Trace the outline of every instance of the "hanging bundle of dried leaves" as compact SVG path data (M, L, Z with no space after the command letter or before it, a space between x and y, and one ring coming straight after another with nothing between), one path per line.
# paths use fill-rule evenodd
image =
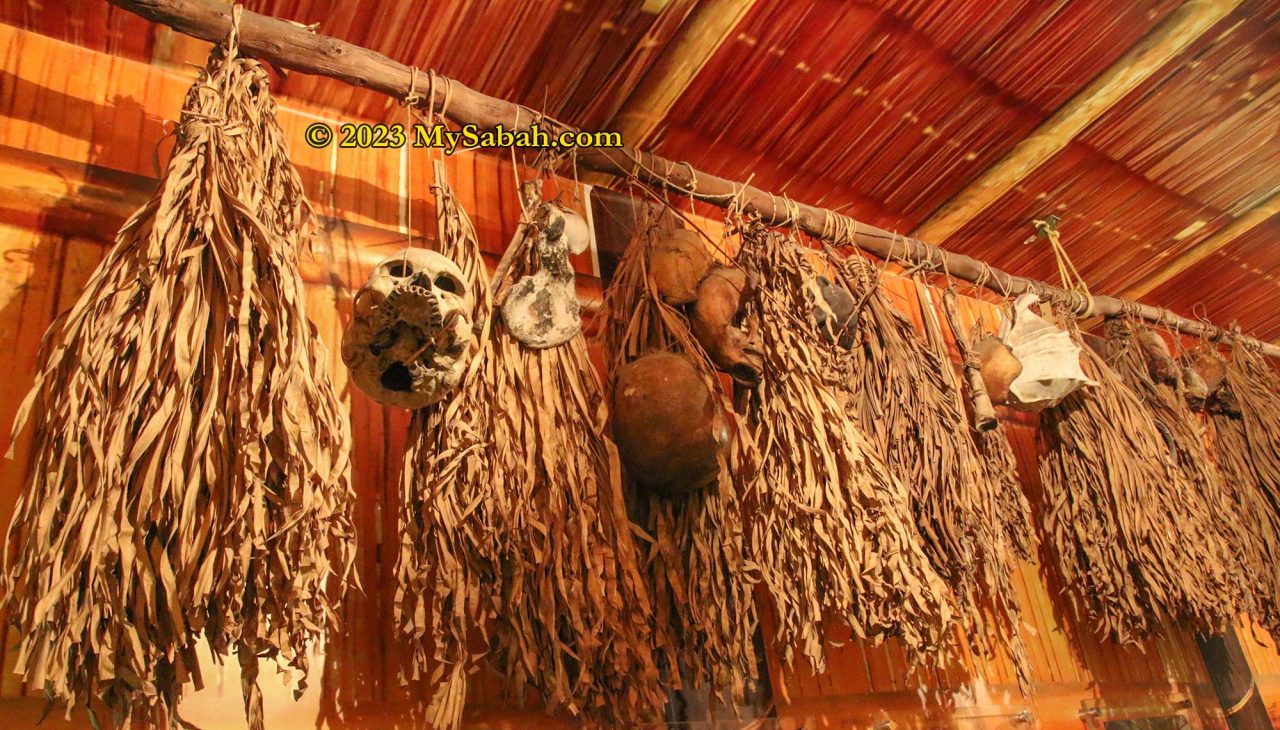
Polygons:
M1238 510L1247 505L1236 500L1244 494L1225 485L1209 453L1204 429L1182 395L1176 369L1168 367L1173 361L1149 353L1142 341L1160 337L1154 331L1129 318L1115 317L1106 322L1106 362L1143 403L1170 453L1178 474L1187 526L1199 529L1199 533L1183 532L1183 538L1201 541L1223 567L1224 576L1235 581L1230 594L1222 597L1225 611L1234 608L1236 613L1251 610L1253 596L1245 565L1260 558L1255 541L1260 535L1250 535L1240 528L1245 515Z
M970 429L970 434L981 457L985 474L993 495L993 510L1006 544L1019 559L1032 560L1035 540L1029 503L1017 471L1017 462L1004 425L997 417L991 427ZM970 401L980 401L979 392L986 396L986 389L981 376L978 344L986 335L980 326L971 327L967 334L956 310L954 290L949 289L943 296L944 311L966 369L977 374L976 379L970 378ZM989 397L983 405L972 405L975 412L991 407L990 414L995 416Z
M622 493L617 450L605 433L607 408L581 332L559 346L539 349L523 346L500 320L492 328L486 358L493 362L488 464L495 482L488 493L504 495L497 537L495 623L491 633L489 660L521 699L529 685L541 693L549 708L583 716L586 721L616 727L660 720L666 699L653 654L653 610L638 561ZM513 283L538 271L537 240L547 226L549 204L540 204L531 195L526 218L494 275L494 302L500 304Z
M482 653L473 652L472 643L484 644L497 586L501 525L495 521L510 509L501 481L493 475L490 420L495 404L496 366L490 354L492 310L486 269L474 227L445 179L444 165L436 163L437 251L457 264L474 299L472 319L479 331L460 390L440 403L416 411L411 422L400 480L400 545L395 606L397 627L411 647L404 678L416 684L424 681L426 725L443 730L460 726L467 693L467 681Z
M741 508L726 461L721 459L719 476L709 487L669 497L640 489L640 526L646 533L648 579L655 602L656 637L670 685L680 687L682 674L693 686L709 686L727 703L741 703L758 670L753 638L757 620L751 585L759 579L745 553ZM684 312L664 302L648 269L649 253L657 244L657 218L642 219L638 235L629 243L605 295L602 332L610 391L616 383L619 369L649 352L670 352L686 354L713 393L723 392L710 359L691 332L689 318ZM735 429L735 437L745 437L745 430ZM748 446L740 443L736 448L740 452Z
M1225 560L1210 523L1221 516L1207 512L1203 502L1189 496L1194 487L1186 479L1143 400L1091 348L1084 347L1081 355L1084 373L1099 384L1078 390L1041 414L1040 427L1044 532L1057 570L1071 591L1074 605L1100 632L1122 643L1135 642L1156 632L1166 617L1187 620L1196 630L1218 632L1235 614L1232 568ZM1063 316L1075 337L1073 319Z
M202 685L195 645L202 633L215 656L238 653L249 726L261 728L261 697L256 682L258 656L306 673L306 646L333 622L331 578L346 578L351 562L348 424L326 373L327 355L305 313L305 297L295 261L311 216L299 177L289 161L263 67L238 55L235 29L224 46L216 49L187 96L176 146L159 193L127 222L75 305L55 322L47 337L35 386L19 414L17 429L30 419L34 429L32 474L11 526L4 594L22 637L18 671L55 699L107 710L111 723L122 727L132 718L154 728L178 723L174 708L187 684Z
M1226 400L1235 404L1233 409L1211 408L1214 451L1228 497L1234 508L1230 514L1239 520L1245 574L1254 598L1253 615L1273 636L1280 640L1280 379L1256 351L1238 342L1226 371Z
M1023 691L1030 691L1029 660L1020 637L1020 608L1009 577L1011 552L1000 526L1026 518L1024 514L1004 516L997 514L996 482L989 480L974 442L941 330L926 295L918 290L926 328L926 338L889 301L879 286L875 268L863 257L842 258L828 248L827 261L861 307L857 315L858 339L853 346L850 379L845 389L852 418L869 434L879 453L883 453L890 468L908 487L917 527L934 568L948 581L957 596L961 622L972 647L989 655L994 649L990 638L997 637L1013 660Z
M761 333L764 352L764 375L758 387L744 393L744 411L759 454L735 470L748 519L748 542L779 615L775 637L783 660L789 664L797 648L819 672L824 666L824 638L832 635L831 622L845 623L860 638L899 635L913 662L944 651L951 623L951 596L944 582L930 565L911 515L908 490L879 456L877 449L846 412L840 393L847 391L852 358L820 335L812 317L814 305L809 294L815 273L798 242L754 224L745 230L738 263L759 278L759 285L747 304L747 322Z
M1006 441L993 464L985 464L977 440L980 432L968 427L960 384L950 363L948 347L927 287L917 280L915 287L921 310L928 350L942 369L945 401L935 412L944 416L943 424L955 424L955 447L963 465L951 490L939 489L935 497L943 506L937 512L969 530L973 541L973 558L977 561L970 586L956 590L960 595L970 644L992 655L997 643L1005 650L1014 665L1020 689L1025 695L1033 692L1030 659L1021 637L1022 611L1011 577L1020 543L1029 542L1030 508L1015 474L1004 471L1013 457ZM955 340L962 344L964 336L955 314L955 292L949 289L943 296L943 310ZM975 358L970 359L972 382L982 383ZM959 348L963 360L968 348L963 343ZM995 452L999 446L988 443ZM996 433L992 428L981 433Z

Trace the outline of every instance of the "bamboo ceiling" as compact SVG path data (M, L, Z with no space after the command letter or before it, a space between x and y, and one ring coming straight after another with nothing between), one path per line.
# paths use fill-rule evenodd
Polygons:
M1176 11L1178 0L1045 2L1037 0L715 2L687 0L498 0L482 3L448 0L429 4L376 0L251 0L248 9L319 26L321 31L459 79L481 92L539 108L578 127L605 127L627 98L673 47L681 25L695 22L701 6L744 6L743 19L707 50L708 58L646 139L626 139L713 173L818 204L909 234ZM1274 216L1280 169L1280 0L1246 0L1066 143L1059 151L948 237L929 240L1000 265L1011 273L1052 280L1056 268L1046 248L1024 244L1033 218L1059 214L1064 243L1096 291L1142 293L1144 301L1225 324L1234 320L1266 341L1280 339L1280 219ZM136 59L175 63L194 55L190 41L96 0L8 0L0 4L0 21ZM393 101L337 82L297 75L282 83L282 94L336 109L335 116L385 118ZM1161 272L1171 261L1196 248L1214 248L1176 276ZM1240 218L1257 225L1235 237L1222 235Z

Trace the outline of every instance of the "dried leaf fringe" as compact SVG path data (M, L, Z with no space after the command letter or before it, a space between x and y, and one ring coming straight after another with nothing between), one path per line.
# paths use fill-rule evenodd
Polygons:
M489 660L521 701L529 685L540 692L549 708L581 716L584 722L611 728L660 721L666 700L653 654L653 610L638 560L622 494L619 456L605 432L607 415L602 386L592 367L582 333L558 347L540 350L524 347L499 320L492 328L489 355L494 365L489 455L494 493L501 491L506 500L498 546L499 566ZM512 283L537 270L535 243L545 216L532 208L494 276L495 303L500 303Z
M1036 539L1031 518L1031 507L1017 470L1017 461L1003 421L998 419L994 429L981 431L971 428L969 432L981 457L986 478L990 481L994 502L994 514L1000 523L1000 529L1007 546L1019 560L1033 561ZM962 357L970 361L978 343L985 335L980 326L971 327L967 336L958 320L952 330Z
M960 591L961 604L968 612L966 619L969 642L988 656L994 656L997 645L1003 649L1013 664L1020 690L1025 696L1033 693L1030 658L1021 634L1022 610L1011 575L1017 569L1018 543L1029 530L1029 505L1014 472L1011 484L1002 461L993 465L985 464L978 443L979 433L971 427L965 408L963 392L937 315L925 285L917 280L915 286L922 313L928 351L941 368L944 399L936 412L945 415L939 425L952 427L963 468L956 474L953 495L945 489L937 491L943 516L949 512L954 523L971 532L976 563L971 585ZM959 342L964 338L954 315L943 302L944 311L953 325L952 335ZM1003 445L1008 458L1013 459L1007 440Z
M1245 574L1254 599L1253 616L1276 640L1280 642L1280 379L1259 353L1242 344L1235 344L1223 387L1229 389L1239 407L1238 417L1219 411L1212 414L1214 452L1223 477L1223 484L1234 507L1228 518L1239 518Z
M467 696L468 677L476 670L486 642L501 570L502 518L511 510L500 480L494 478L490 420L495 409L496 366L491 355L492 306L487 272L475 228L445 179L443 165L436 164L437 251L458 264L475 302L471 317L478 332L459 392L442 402L415 412L411 421L400 479L400 539L395 606L396 625L409 650L401 681L420 687L427 702L415 708L425 725L440 730L460 727Z
M1006 545L1017 558L1029 561L1034 558L1036 539L1032 526L1030 506L1017 470L1017 461L1009 440L1007 429L1003 423L998 423L995 429L981 432L970 431L982 460L986 478L991 484L993 511Z
M1181 481L1184 513L1198 518L1184 520L1183 540L1195 540L1214 554L1224 576L1232 580L1229 594L1223 597L1223 621L1231 621L1240 613L1253 610L1253 592L1246 566L1250 561L1251 537L1243 533L1241 520L1246 518L1239 510L1247 504L1237 502L1239 495L1226 487L1209 451L1205 429L1188 405L1181 388L1158 382L1152 377L1150 367L1136 335L1147 327L1134 320L1117 317L1106 322L1106 362L1145 405L1173 460Z
M719 480L707 489L676 497L666 497L641 490L643 520L639 525L648 536L643 542L648 581L655 603L655 635L667 684L679 688L684 677L692 687L710 687L713 696L732 705L740 704L755 686L759 661L752 641L758 621L752 591L759 574L746 555L741 508L727 462L722 462ZM674 352L686 354L713 392L724 392L709 357L691 333L688 315L663 301L647 270L650 247L655 243L657 220L652 216L643 219L637 235L626 248L605 296L601 314L603 347L608 369L608 390L612 391L618 371L629 362L652 352ZM735 439L745 438L745 430L735 429ZM741 451L749 446L737 443L733 450Z
M1012 554L1001 525L1026 518L1025 514L1004 516L996 512L1001 503L975 444L940 325L920 284L915 284L924 315L925 337L894 307L880 287L874 265L860 257L840 257L830 250L826 260L860 304L857 321L859 340L853 347L850 379L846 387L849 415L861 426L893 472L908 486L916 524L932 565L956 593L960 622L972 648L989 657L1000 643L1011 658L1023 692L1031 692L1030 661L1020 636L1021 610L1010 577Z
M105 713L111 725L177 726L176 705L187 684L202 685L195 644L202 634L216 657L239 654L249 727L263 726L256 657L272 658L286 671L307 672L307 645L334 623L333 607L352 562L348 422L326 372L328 356L305 312L305 293L295 264L311 214L297 172L290 164L263 67L238 55L234 31L224 47L216 48L186 98L176 145L159 192L126 223L74 306L50 326L34 386L18 414L15 434L29 421L33 428L31 476L13 517L3 587L11 619L22 633L17 671L55 700Z
M1203 541L1213 531L1205 525L1218 516L1207 512L1203 503L1189 496L1194 488L1178 466L1146 404L1093 350L1085 346L1081 355L1084 373L1099 384L1075 391L1057 405L1042 412L1038 434L1041 444L1040 472L1044 491L1043 519L1046 542L1079 615L1093 622L1098 632L1122 643L1136 643L1156 633L1166 618L1183 621L1203 633L1218 633L1234 615L1231 567L1223 563L1217 541ZM1069 327L1079 343L1073 319L1062 315L1058 325Z
M833 624L847 625L857 637L876 639L898 635L913 665L943 656L949 647L953 608L948 587L930 564L911 516L908 490L879 457L876 448L846 412L840 393L847 391L851 364L849 356L822 340L811 318L813 305L806 293L815 273L798 242L755 224L745 229L738 263L760 281L746 308L747 325L760 331L765 352L762 383L743 394L741 407L759 453L736 470L740 492L748 515L748 540L777 611L776 641L782 660L790 667L797 649L818 673L824 670L824 643L835 635Z

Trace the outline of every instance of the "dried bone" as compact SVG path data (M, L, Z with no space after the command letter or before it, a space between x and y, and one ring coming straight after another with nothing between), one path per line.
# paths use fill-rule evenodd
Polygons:
M507 293L502 305L503 318L512 336L527 346L542 349L558 346L572 339L582 328L574 281L574 273L568 258L570 249L566 234L565 210L548 202L537 206L533 222L536 238L533 244L539 269L516 282Z
M421 248L407 248L379 262L355 298L353 318L344 334L342 354L356 384L374 400L386 405L416 410L435 403L457 388L465 369L474 336L472 317L473 295L458 266L441 254Z

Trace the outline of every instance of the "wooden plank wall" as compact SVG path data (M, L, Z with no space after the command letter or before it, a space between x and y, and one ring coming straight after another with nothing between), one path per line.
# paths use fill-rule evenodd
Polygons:
M192 75L100 54L0 24L0 317L0 424L7 426L31 382L40 338L51 319L72 302L124 218L151 193L157 169L157 146L162 150ZM295 727L324 715L334 727L375 727L403 713L405 699L397 688L397 644L391 632L392 567L396 509L395 478L403 449L406 415L381 408L350 389L336 353L352 290L362 282L373 261L403 245L401 193L412 191L414 229L431 231L430 158L421 152L410 159L411 179L402 184L398 151L313 150L300 143L302 129L327 113L289 101L282 104L281 121L294 144L293 158L325 224L316 241L314 259L304 262L310 316L331 348L332 373L348 398L354 435L360 574L364 590L348 599L346 634L333 638L315 663L324 674L300 704L293 704L285 687L267 682L269 727ZM1080 711L1103 705L1106 719L1145 714L1171 714L1179 703L1190 703L1184 715L1194 728L1224 725L1192 639L1183 633L1128 651L1098 640L1074 621L1036 564L1022 564L1016 585L1026 611L1024 633L1034 664L1037 694L1029 701L1018 696L1007 658L975 659L923 677L906 673L901 649L892 641L878 648L855 641L831 652L828 673L819 677L770 665L782 728L873 727L891 721L899 727L1014 727L1013 714L1029 709L1042 728L1097 727L1079 717ZM509 160L462 154L447 160L448 173L464 207L472 214L487 252L498 255L514 232L518 214L515 171ZM475 684L471 718L475 726L523 728L566 725L502 705L494 679L482 673ZM242 727L234 674L194 697L187 716L205 728ZM1245 629L1240 633L1273 715L1280 718L1280 659L1274 646ZM0 715L34 719L40 707L11 672L16 635L6 632L0 645L5 672L0 677ZM16 459L0 461L0 520L6 525L26 473L26 437L13 444ZM1033 423L1024 419L1011 429L1028 488L1036 492ZM910 283L890 278L886 284L905 312L921 317ZM576 260L585 297L599 296L589 257ZM965 317L995 323L990 304L965 299ZM10 448L8 428L2 429L0 451ZM571 197L577 189L566 181L563 193Z

